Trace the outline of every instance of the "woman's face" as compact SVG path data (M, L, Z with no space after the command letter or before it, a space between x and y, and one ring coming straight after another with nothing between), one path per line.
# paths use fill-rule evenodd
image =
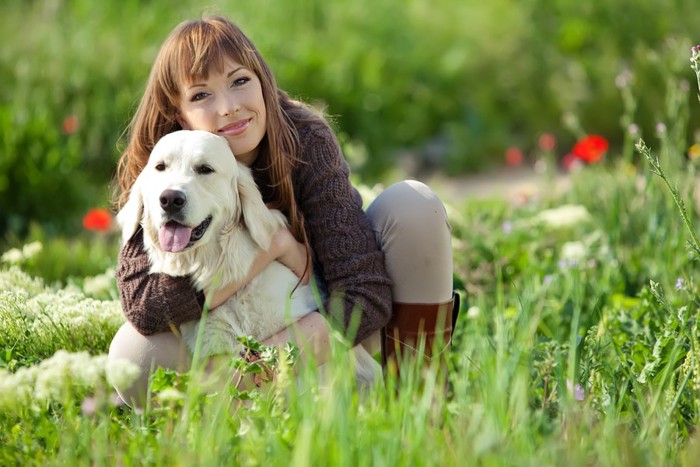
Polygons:
M230 59L225 59L223 72L212 71L206 80L202 79L196 82L183 83L179 104L178 121L183 129L208 131L226 138L233 153L238 161L246 165L251 165L257 157L258 147L266 132L266 112L261 83L255 73Z

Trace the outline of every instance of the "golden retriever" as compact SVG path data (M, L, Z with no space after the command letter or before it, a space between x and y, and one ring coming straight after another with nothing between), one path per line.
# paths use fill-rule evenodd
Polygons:
M117 216L122 232L122 241L126 241L141 227L143 231L144 244L151 263L151 273L163 273L174 276L191 276L194 286L209 293L217 286L243 281L259 251L268 249L275 231L288 223L281 212L267 208L248 168L237 162L225 139L209 132L181 130L165 135L155 146L146 165L132 187L128 201ZM206 320L201 346L202 355L238 354L242 348L235 337L250 336L260 341L276 333L300 317L318 308L310 286L297 284L299 279L292 271L277 261L273 262L222 305L211 311ZM381 371L378 364L361 345L353 348L357 381L362 385L370 384ZM193 351L202 321L198 320L182 324L179 330L187 346Z

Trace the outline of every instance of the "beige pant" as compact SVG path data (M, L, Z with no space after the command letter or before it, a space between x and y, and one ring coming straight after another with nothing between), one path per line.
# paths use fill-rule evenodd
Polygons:
M392 291L394 301L402 303L443 303L449 301L452 295L452 257L451 234L446 212L442 202L425 184L415 181L403 181L390 186L377 197L367 210L381 248L384 252L387 271L394 284ZM146 336L140 334L127 322L117 332L110 346L109 358L127 358L142 368L141 377L129 388L115 388L126 402L141 405L145 398L149 375L154 368L160 367L185 371L190 365L189 355L183 344L176 336L169 332ZM378 336L373 336L368 346L373 349L377 348Z

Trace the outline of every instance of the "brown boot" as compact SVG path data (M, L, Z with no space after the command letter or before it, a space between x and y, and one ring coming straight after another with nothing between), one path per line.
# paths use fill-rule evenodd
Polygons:
M385 369L398 373L399 364L406 358L422 358L427 365L435 356L443 354L450 347L453 330L459 310L459 295L454 293L452 299L445 303L433 304L416 304L394 303L392 317L386 327L382 329L381 337L382 351L382 362ZM441 346L440 350L433 348L436 344Z

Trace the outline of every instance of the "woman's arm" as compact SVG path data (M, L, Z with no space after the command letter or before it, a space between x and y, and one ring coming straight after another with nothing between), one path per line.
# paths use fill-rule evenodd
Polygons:
M329 294L324 304L325 312L335 322L341 325L357 345L385 325L390 318L392 305L391 282L387 273L383 255L369 220L362 208L362 199L349 180L350 169L343 156L334 133L327 125L318 123L304 126L299 131L303 163L297 165L293 173L293 183L299 206L303 213L311 246L314 253L316 273L323 281Z
M178 326L184 322L200 318L205 295L196 293L189 277L175 277L164 274L150 274L150 262L143 243L143 233L140 229L134 236L121 247L115 275L123 311L127 319L140 334L147 335L170 331L172 326Z
M282 228L277 231L274 236L270 248L266 251L262 251L255 259L246 277L240 283L232 283L216 290L211 298L210 307L214 309L224 303L241 288L248 283L271 263L276 260L282 263L294 272L302 280L302 284L308 283L311 272L310 260L307 260L307 253L305 247L294 238L288 228ZM305 266L309 264L308 268Z
M128 321L143 335L169 331L185 322L201 318L205 297L203 293L195 291L189 276L175 277L164 274L151 274L149 260L143 244L142 231L139 231L127 242L122 246L115 275L119 291L123 311ZM287 229L280 229L274 236L270 249L259 254L245 280L239 283L228 285L214 293L210 307L214 308L222 303L274 260L278 260L300 275L304 272L306 261L306 251L303 245L297 242ZM310 270L301 278L307 282L310 275Z

